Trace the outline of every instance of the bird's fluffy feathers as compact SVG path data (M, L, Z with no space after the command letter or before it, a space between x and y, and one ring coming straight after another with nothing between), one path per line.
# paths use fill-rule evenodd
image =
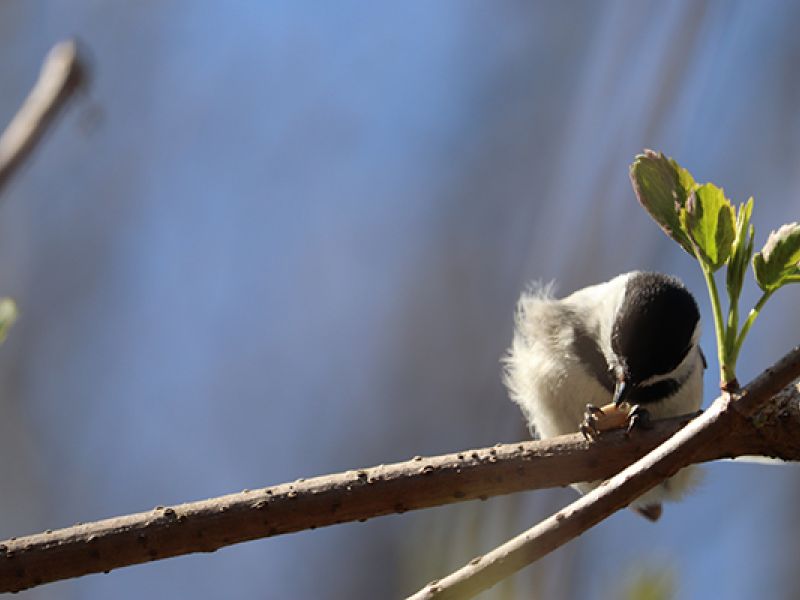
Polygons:
M504 359L504 381L511 397L520 407L534 436L544 439L578 431L587 404L602 406L611 402L612 395L587 368L585 357L580 357L576 351L578 336L589 336L599 350L596 359L612 368L618 360L611 348L611 338L614 319L625 297L627 281L637 273L626 273L604 283L583 288L562 299L553 298L552 284L531 286L520 298L516 313L513 343ZM697 344L700 329L699 321L692 337L692 348L677 367L669 373L653 377L652 381L673 377L686 381L673 396L645 406L654 419L698 411L702 397L702 355ZM644 507L661 501L678 499L695 479L696 468L683 470L638 500L634 505ZM574 485L583 494L596 486L598 482Z

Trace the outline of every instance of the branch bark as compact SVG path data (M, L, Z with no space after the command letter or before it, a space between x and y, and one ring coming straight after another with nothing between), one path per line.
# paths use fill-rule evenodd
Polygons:
M271 487L114 518L0 542L0 592L17 591L49 582L195 552L212 552L221 547L250 540L395 513L538 488L562 486L575 482L608 478L674 435L694 415L655 422L652 430L638 431L628 439L623 432L606 432L597 440L589 443L577 434L547 440L508 444L433 457L416 457L408 461L293 482ZM695 462L755 454L800 461L800 394L795 391L753 419L737 412L731 415L731 430L715 444L701 446L691 459Z
M665 442L594 490L530 529L481 557L477 557L460 569L441 580L432 582L410 597L409 600L436 599L461 599L470 598L571 540L634 500L682 468L691 464L711 448L725 446L729 436L741 428L744 421L764 406L785 387L800 376L800 345L768 369L737 394L725 393L714 401L708 411L693 420ZM751 429L759 429L751 423Z
M2 191L9 181L33 150L51 122L69 98L86 81L86 71L79 59L76 41L64 41L51 48L43 64L38 80L19 110L0 137L0 191Z

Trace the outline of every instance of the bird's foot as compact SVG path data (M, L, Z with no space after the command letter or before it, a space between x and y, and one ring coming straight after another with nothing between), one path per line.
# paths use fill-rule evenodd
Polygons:
M579 430L587 440L596 438L602 432L607 430L620 428L624 427L627 421L627 413L612 403L602 407L598 407L591 404L587 404L583 420L579 426Z
M584 417L579 426L579 430L586 440L593 439L600 433L597 426L599 416L604 414L601 409L592 404L587 404L586 409L584 413Z
M580 424L579 429L586 439L593 439L599 436L601 432L614 429L625 429L627 436L636 427L647 429L651 427L649 411L638 405L629 406L626 402L619 405L611 403L599 408L591 404L587 404L583 420Z

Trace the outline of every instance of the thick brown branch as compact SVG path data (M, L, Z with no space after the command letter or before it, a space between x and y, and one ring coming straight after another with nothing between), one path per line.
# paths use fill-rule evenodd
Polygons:
M771 398L800 376L800 347L796 347L772 367L760 375L735 397L725 394L716 400L707 412L696 418L661 445L599 487L530 529L439 581L432 582L410 598L414 600L431 599L462 599L471 597L576 537L675 473L683 467L693 463L713 448L726 447L733 432L742 429L743 419L765 406Z
M616 431L591 444L577 434L552 440L501 445L430 458L415 457L409 461L309 479L267 488L90 523L3 542L0 546L0 591L17 591L37 584L193 552L212 551L229 544L307 529L529 489L568 485L575 481L610 476L675 432L686 420L674 419L657 423L655 428L629 440Z
M675 433L689 419L679 418L656 422L652 430L638 431L628 439L622 432L609 432L590 444L577 434L545 441L503 445L429 458L418 457L405 462L311 479L100 521L5 541L0 546L0 591L16 591L43 583L194 552L209 552L234 543L328 525L537 488L563 486L576 481L602 479L613 475ZM785 402L767 414L758 416L758 428L743 416L738 414L729 434L718 444L703 447L694 460L699 461L750 454L765 454L800 461L800 413L796 396L793 403Z
M43 64L38 80L21 107L0 138L0 192L29 155L59 110L71 95L85 80L85 71L78 58L77 44L73 41L67 41L58 44L51 49Z

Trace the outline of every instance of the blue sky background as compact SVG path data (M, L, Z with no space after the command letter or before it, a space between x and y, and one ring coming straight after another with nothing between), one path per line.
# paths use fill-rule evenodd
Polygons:
M95 78L5 193L0 215L0 293L16 298L23 314L0 352L0 482L0 537L12 536L329 472L523 438L525 425L500 384L499 359L510 340L514 302L527 281L556 279L562 293L638 268L681 275L704 307L706 355L713 357L713 333L700 271L638 208L627 178L628 164L645 147L662 150L739 202L754 194L757 246L777 225L800 218L800 37L800 7L786 2L436 2L121 2L8 0L0 5L0 119L8 120L28 90L49 46L66 36L79 35L90 53ZM531 525L575 497L570 490L551 490L334 527L53 584L20 595L24 598L400 598ZM625 510L482 598L617 598L642 571L672 579L677 598L794 597L798 469L721 463L709 466L703 486L652 526ZM776 296L754 329L740 362L745 381L798 341L797 289ZM713 364L706 382L710 399L717 384Z

